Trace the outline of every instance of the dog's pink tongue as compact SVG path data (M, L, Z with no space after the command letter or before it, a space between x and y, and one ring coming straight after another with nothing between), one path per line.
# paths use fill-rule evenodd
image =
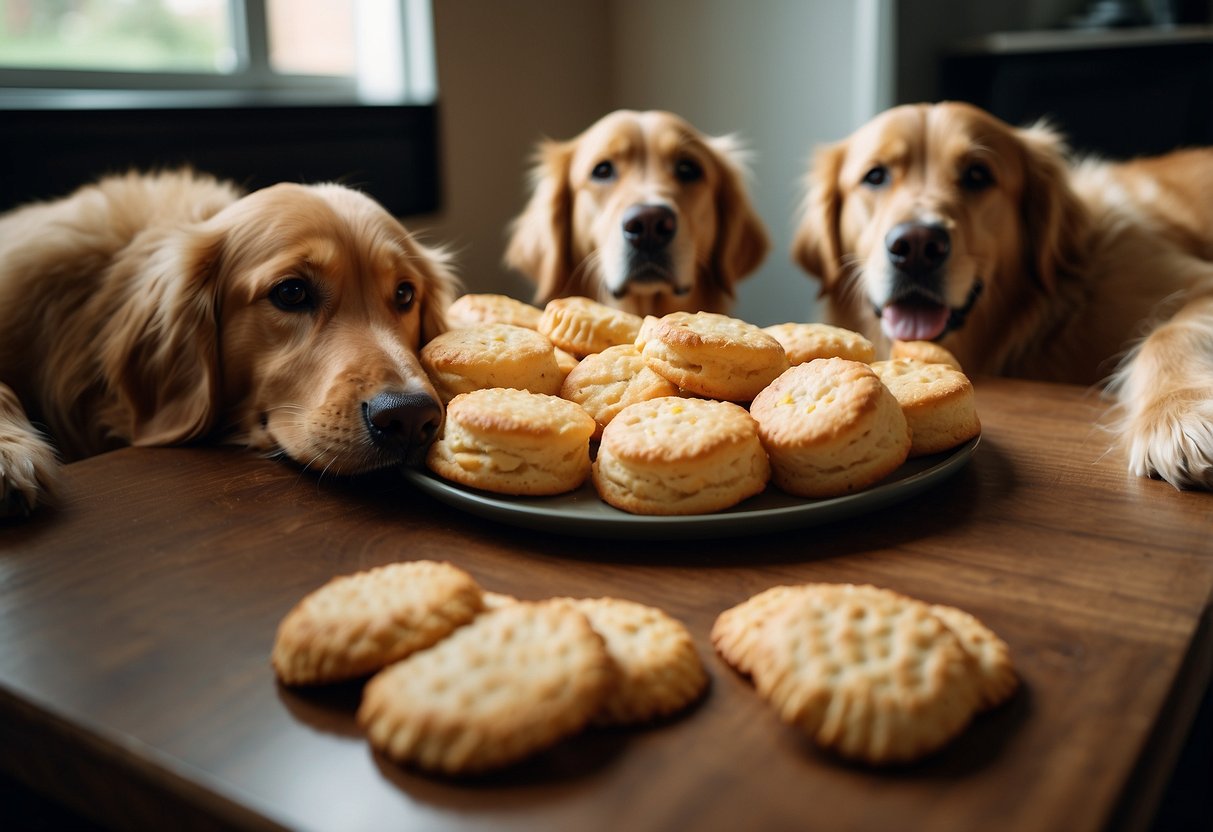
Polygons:
M945 329L950 312L946 306L903 305L895 304L884 308L881 317L882 328L886 336L891 339L904 341L931 340L939 336Z

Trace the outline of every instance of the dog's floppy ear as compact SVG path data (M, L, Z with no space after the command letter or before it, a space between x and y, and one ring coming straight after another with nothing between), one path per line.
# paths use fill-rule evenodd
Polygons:
M535 302L541 304L560 295L572 273L572 198L569 180L569 169L574 147L572 142L544 141L538 148L530 175L531 196L522 213L511 224L510 237L505 256L505 265L522 273L536 284Z
M446 314L448 308L461 288L461 283L452 268L452 256L444 249L423 245L414 238L410 241L418 250L419 256L413 261L426 280L421 317L422 323L421 339L423 345L447 330Z
M717 239L713 250L710 272L726 295L732 296L734 284L750 274L762 263L770 249L770 241L765 225L753 206L747 187L746 154L734 136L722 136L707 139L706 144L715 156L721 176L717 196Z
M846 150L845 141L820 147L815 151L806 182L806 195L802 205L792 247L792 258L805 270L821 280L821 295L828 294L835 286L841 274L841 261L842 251L840 226L841 196L839 177Z
M1047 291L1053 291L1060 275L1079 273L1083 267L1082 261L1088 227L1088 216L1079 198L1070 187L1065 145L1060 136L1043 123L1015 131L1024 152L1025 181L1022 208L1026 232L1024 257L1034 276Z
M222 236L213 230L175 231L160 242L124 284L126 293L116 313L106 322L99 340L103 378L116 392L121 412L112 424L127 426L128 439L132 445L155 446L179 443L204 436L214 427L220 393L215 277Z

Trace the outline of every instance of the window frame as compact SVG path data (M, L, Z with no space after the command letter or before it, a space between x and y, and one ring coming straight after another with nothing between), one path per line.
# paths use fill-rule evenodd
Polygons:
M366 191L398 216L431 213L440 208L438 128L430 0L378 0L399 4L405 99L385 103L361 97L354 78L277 74L269 68L265 0L231 0L239 71L232 73L132 72L0 68L0 211L26 202L59 196L104 174L188 166L232 180L251 190L281 181L341 181Z

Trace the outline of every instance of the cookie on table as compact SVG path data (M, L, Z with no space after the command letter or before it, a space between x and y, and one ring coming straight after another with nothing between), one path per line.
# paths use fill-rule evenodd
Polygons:
M912 432L911 457L943 452L955 447L980 434L981 426L976 409L974 388L965 374L947 364L927 363L912 359L892 359L873 363L871 367L899 402Z
M668 397L639 402L626 407L605 427L592 470L592 479L599 496L610 505L630 513L646 515L682 515L708 513L728 508L764 490L769 476L769 465L753 421L743 407L724 401Z
M764 628L762 649L754 656L753 677L757 691L773 705L785 723L796 726L820 746L845 758L875 765L913 761L938 749L962 731L979 707L980 698L973 661L952 631L921 602L877 587L818 585L813 591L797 593L771 617Z
M483 594L484 611L489 612L499 609L505 606L509 606L519 602L517 598L508 594L491 591L485 591Z
M483 609L482 590L468 573L450 564L425 560L391 564L333 579L304 597L281 621L270 658L278 678L287 685L307 685L336 682L364 676L435 643L474 618Z
M749 409L771 461L773 482L789 494L806 497L833 497L860 491L886 478L905 462L911 447L911 434L901 405L868 364L838 358L818 359L790 368L757 396Z
M533 330L509 324L495 323L449 330L433 339L420 350L421 364L444 402L448 402L458 394L486 388L506 387L553 395L559 391L565 373L560 369L552 343L543 335Z
M517 602L480 616L433 647L386 668L368 682L356 718L374 748L396 762L447 775L467 775L495 769L525 758L582 729L598 713L614 682L615 667L601 636L591 627L585 616L566 603L550 602Z
M1019 681L1011 660L1009 647L1006 642L970 613L954 607L935 604L930 607L931 612L945 624L958 638L962 646L975 661L978 672L978 682L982 710L993 708L1010 698L1018 687Z
M535 330L542 311L536 307L505 295L486 293L469 293L457 298L448 308L446 317L449 328L461 328L493 323L509 324Z
M580 405L598 422L594 438L599 438L604 427L624 408L631 404L656 398L679 395L677 387L648 368L640 352L631 343L607 348L601 352L587 356L566 376L559 393L561 397Z
M683 390L705 397L735 402L748 402L790 365L783 345L759 327L722 314L706 312L674 312L659 318L650 317L644 321L635 341L648 366L655 372Z
M643 723L678 712L697 700L707 688L708 677L686 627L660 609L627 600L604 597L591 599L563 599L585 614L594 630L603 637L608 652L616 666L616 682L594 720L596 724L627 725Z
M906 341L894 340L890 349L890 359L907 358L929 363L945 364L963 372L963 368L960 363L951 352L939 344L928 341Z
M638 316L583 297L568 297L550 300L544 307L537 326L538 331L544 334L556 345L579 359L617 345L633 343L643 320Z
M862 335L851 330L822 323L784 323L766 327L762 330L774 337L784 348L792 366L818 358L836 357L869 364L876 356L874 344Z
M563 493L577 489L590 475L589 442L597 423L578 405L555 396L504 388L491 388L458 395L448 403L444 426L427 453L426 466L439 477L459 484L502 494L539 496Z
M729 665L742 674L749 675L752 671L755 653L761 648L764 627L773 614L784 608L789 600L798 594L812 591L816 584L774 586L756 594L719 614L713 624L710 635L714 648Z

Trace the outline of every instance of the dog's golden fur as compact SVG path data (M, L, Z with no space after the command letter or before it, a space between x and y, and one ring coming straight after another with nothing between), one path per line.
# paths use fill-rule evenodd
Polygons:
M581 295L639 314L661 315L674 311L727 311L734 297L734 284L757 268L770 248L766 230L752 206L745 186L740 151L732 137L706 137L680 118L664 111L617 111L605 116L573 140L541 143L531 177L532 194L523 212L514 220L505 259L508 266L521 272L536 284L535 301L541 305L554 298ZM637 210L644 208L665 212L669 240L645 241L638 233L626 231Z
M0 218L0 514L29 510L55 482L58 456L70 461L122 445L161 445L210 440L241 443L268 454L282 454L305 466L350 475L395 463L438 428L442 409L416 355L423 340L441 331L454 280L441 253L423 246L371 198L341 186L280 184L245 196L229 184L186 171L110 177L60 200L22 207Z
M842 141L819 149L812 164L792 255L820 281L829 318L886 345L891 338L933 338L952 351L970 374L998 374L1084 384L1108 382L1120 408L1115 430L1121 435L1133 473L1161 477L1177 487L1213 488L1213 175L1213 149L1195 149L1123 163L1068 162L1061 139L1045 126L1017 129L972 106L955 103L900 106L882 114ZM928 226L944 234L920 249L908 248L900 229ZM906 250L930 252L906 267Z

